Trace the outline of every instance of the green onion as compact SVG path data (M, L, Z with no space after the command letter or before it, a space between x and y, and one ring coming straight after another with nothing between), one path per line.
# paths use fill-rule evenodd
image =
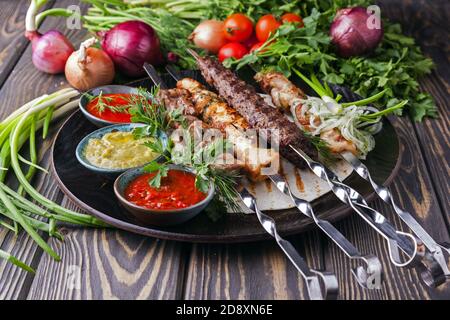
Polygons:
M2 250L0 250L0 258L4 259L22 268L23 269L32 273L35 273L35 270L27 265L10 254Z
M60 260L59 256L47 243L37 231L44 232L53 237L63 240L63 236L57 231L57 222L62 222L91 227L104 227L108 225L91 216L69 210L51 201L39 193L30 183L37 169L47 173L47 170L39 166L36 145L36 132L43 128L43 139L47 136L52 120L61 117L78 106L78 100L70 101L79 95L77 91L67 88L48 95L44 95L29 102L15 111L0 123L0 186L0 214L9 220L8 222L0 218L0 227L19 233L19 226L47 253L56 260ZM4 251L0 251L0 257L30 272L34 272L34 270L10 254ZM8 187L5 182L6 175L11 165L14 175L19 182L19 186L17 192ZM28 140L30 160L26 159L18 153ZM21 169L20 162L28 164L28 170L26 174ZM36 203L24 197L25 194L29 195Z
M352 102L342 103L341 105L344 107L352 106L353 105L360 106L364 106L374 102L378 100L386 93L388 89L384 89L384 90L370 97L356 101Z
M399 103L393 106L394 107L387 108L378 112L373 113L365 115L360 117L361 120L365 121L369 121L374 120L393 112L402 108L408 103L408 100L404 100Z

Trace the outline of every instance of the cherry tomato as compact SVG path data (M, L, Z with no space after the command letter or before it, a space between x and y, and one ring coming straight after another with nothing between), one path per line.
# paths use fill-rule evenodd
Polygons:
M260 48L265 42L259 42L255 44L251 47L250 52L252 52Z
M298 15L294 13L287 13L283 15L282 14L281 19L283 23L298 22L300 28L304 26L303 19Z
M257 39L255 34L253 33L248 39L242 42L243 45L250 49L251 47L257 43L258 43L258 39Z
M237 13L231 15L225 20L223 28L225 35L226 39L232 42L242 42L248 39L252 35L253 31L253 22L244 14Z
M248 53L248 49L242 44L237 42L232 42L225 45L219 50L218 57L219 61L223 62L226 59L232 57L239 59L241 58Z
M258 21L255 28L256 33L257 37L260 42L264 42L269 38L270 34L275 32L281 24L275 17L275 16L269 14L269 15L262 16Z

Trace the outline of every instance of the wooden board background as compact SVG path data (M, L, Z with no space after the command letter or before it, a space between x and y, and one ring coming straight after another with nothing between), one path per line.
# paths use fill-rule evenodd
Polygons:
M249 299L303 299L307 296L301 278L272 241L233 245L186 244L147 238L116 230L98 230L69 227L63 229L66 241L48 240L50 244L63 258L62 262L55 262L46 255L22 232L18 237L0 228L0 247L35 267L38 272L33 276L0 259L0 299ZM449 241L450 212L449 125L449 105L447 101L450 88L449 57L450 3L445 0L384 0L379 2L382 7L382 14L402 23L407 33L414 36L426 54L433 58L437 65L436 72L420 81L422 88L433 95L439 107L440 118L413 124L407 117L396 120L405 154L399 175L391 189L402 206L415 213L427 230L440 241ZM371 252L381 257L386 276L382 290L370 291L361 290L351 278L349 261L331 242L316 230L290 238L312 267L334 270L338 277L341 289L340 299L450 299L450 285L432 290L422 286L415 272L396 268L385 258L386 248L385 242L371 230L355 215L337 224L338 228L365 253ZM65 85L63 76L51 76L40 73L32 66L30 45L23 36L27 0L14 1L0 0L0 118L4 117L20 105L44 93L54 91ZM57 188L51 176L40 175L33 182L44 195L71 208L75 209ZM77 46L86 35L82 32L65 28L64 19L48 18L43 23L41 30L58 29L64 32ZM405 228L386 205L377 200L372 204L401 228ZM50 139L42 143L39 155L44 166L48 166ZM66 7L71 4L77 4L78 0L49 1L48 7Z

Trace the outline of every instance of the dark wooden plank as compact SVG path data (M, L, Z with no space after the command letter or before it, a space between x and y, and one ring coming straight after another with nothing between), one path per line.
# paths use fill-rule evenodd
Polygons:
M50 243L63 258L62 262L56 262L46 255L42 257L27 299L159 299L164 300L178 298L179 286L179 275L184 273L181 260L185 256L181 255L182 245L176 242L162 241L125 232L111 229L98 230L71 227L62 229L66 239L62 242L51 238ZM61 203L66 207L75 208L65 200Z
M419 140L419 144L432 179L445 217L450 229L450 168L449 164L450 154L450 132L449 128L450 118L449 104L447 100L450 92L450 65L449 61L450 51L450 33L450 1L421 1L399 1L398 5L392 6L390 0L383 8L383 12L392 19L402 23L406 33L414 37L426 55L432 58L436 65L435 71L429 76L421 80L421 88L433 96L439 108L439 119L427 119L422 122L413 124ZM419 23L409 23L415 20Z
M203 244L193 245L187 270L184 298L189 299L297 299L302 300L307 298L303 280L296 270L283 254L279 247L272 240L258 243L248 243L236 245L209 245ZM289 238L312 268L322 268L322 255L320 241L317 231L313 231L302 235Z
M178 297L179 291L177 286L178 276L183 274L181 259L181 245L177 243L164 242L136 236L121 231L69 228L65 228L66 241L62 243L54 239L50 239L50 244L62 257L62 262L56 263L43 253L24 232L17 239L10 233L0 232L0 246L38 269L34 281L31 275L2 260L0 262L0 297L4 299L27 298L33 299L40 298L53 299L74 298L78 299L97 298L160 298L165 299ZM37 71L32 64L29 46L0 91L0 99L8 102L0 112L0 117L4 117L17 107L30 100L45 93L52 92L66 85L63 75L51 76ZM58 189L52 177L40 175L34 181L39 191L49 198L64 205L70 205ZM41 30L56 29L63 31L64 20L52 17L45 21ZM81 285L80 290L71 290L66 284L74 278L69 276L77 273L77 267L81 267L80 281ZM75 45L79 45L85 34L78 29L64 32ZM49 149L51 138L40 149L43 166L49 166ZM77 2L72 0L57 1L57 7L66 7Z
M15 109L19 107L28 101L45 93L56 91L64 84L62 75L54 76L48 75L38 71L34 67L31 60L31 46L28 46L26 50L17 63L1 89L0 94L1 101L8 101L0 111L0 118L4 118ZM32 276L26 272L2 261L0 265L1 270L0 293L7 299L26 297L29 288L31 284ZM37 267L42 251L25 233L21 233L17 240L11 233L6 233L5 237L0 237L0 244L2 248L7 250L33 267ZM57 29L64 25L63 19L50 18L45 21L40 29L43 32L50 29ZM43 162L43 166L48 166L48 156L50 144L50 137L39 149L39 155ZM55 199L60 193L54 188L40 188L40 192L51 199ZM67 33L70 39L79 43L84 35L78 30L73 30ZM39 184L48 179L42 175L37 175L35 181ZM66 1L63 5L67 6L71 1Z
M25 21L26 12L30 1L26 0L11 1L9 0L0 0L0 21L2 21L0 32L0 88L12 70L29 43L29 41L24 37ZM44 7L45 8L51 7L53 1L49 1Z
M387 246L384 240L372 230L356 215L357 214L339 224L343 233L365 254L372 253L378 256L382 262L385 273L385 283L381 291L365 291L358 287L355 282L349 281L348 261L342 253L334 246L326 246L329 250L325 252L326 265L340 271L340 283L342 290L341 299L435 299L450 298L450 286L447 284L437 289L429 289L418 281L419 277L414 271L397 268L390 263L387 254ZM391 187L393 193L400 206L413 213L418 220L430 234L438 240L448 241L449 237L440 207L429 176L420 152L416 152L418 145L416 137L412 135L413 129L411 122L406 117L395 121L401 140L401 144L404 149L404 155L401 167L398 175ZM392 209L380 200L375 200L372 205L389 219L397 227L407 233L408 229L395 214Z
M348 259L333 245L327 245L325 251L326 265L339 271L342 299L437 299L450 297L450 286L446 285L434 290L429 289L419 282L416 272L397 268L392 265L386 256L387 248L385 242L356 215L338 224L341 231L365 253L373 253L381 258L385 273L385 283L381 290L372 291L362 290L351 278L348 268ZM446 210L441 210L440 204L441 194L449 189L435 187L433 176L433 170L430 178L426 164L420 151L420 145L414 134L414 126L406 117L395 122L401 136L402 146L405 150L405 154L399 174L391 188L399 203L408 210L414 213L425 228L438 240L448 240L449 236L445 224L444 218ZM382 14L403 23L406 29L416 26L427 30L427 33L434 33L438 37L447 33L437 31L431 32L428 23L421 23L429 19L413 17L404 6L412 7L421 12L429 12L432 5L435 12L444 1L427 2L423 1L378 1L382 6ZM378 210L387 216L400 229L407 230L390 208L384 204L380 199L371 204ZM431 123L439 129L445 135L446 130L442 130L442 127L447 127L448 119L444 118L438 121L428 120L424 123ZM436 149L425 151L424 155L442 155L442 152L436 152L439 147L432 144L426 145ZM448 172L448 165L433 168L437 175ZM428 39L424 36L415 35L417 39ZM439 70L446 74L445 69L438 66ZM426 10L421 4L428 4ZM429 91L435 96L436 91ZM410 23L416 20L420 23ZM442 184L449 183L443 180ZM435 80L434 76L429 78Z

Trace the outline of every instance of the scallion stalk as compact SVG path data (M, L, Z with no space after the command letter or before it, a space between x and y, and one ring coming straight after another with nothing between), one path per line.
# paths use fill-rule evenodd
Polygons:
M30 181L37 169L47 171L38 165L38 160L36 146L36 134L37 130L43 129L43 138L47 135L50 123L54 120L72 110L78 105L78 100L72 101L79 93L73 89L67 88L58 91L52 94L42 96L31 101L15 111L4 120L0 122L0 165L2 169L0 175L0 214L9 219L11 223L0 219L0 226L18 233L18 226L22 227L41 248L56 260L61 259L58 255L37 232L42 231L52 236L62 240L63 236L56 229L57 221L85 226L108 226L92 216L72 211L56 204L39 193L35 188L31 186ZM18 193L3 183L10 164L19 183ZM31 268L10 254L0 250L0 257L28 271L35 272ZM18 153L28 140L31 160L25 159ZM29 166L27 173L23 172L19 162L23 162ZM37 203L32 202L23 196L25 192L33 198ZM47 218L48 222L39 219L38 217Z

